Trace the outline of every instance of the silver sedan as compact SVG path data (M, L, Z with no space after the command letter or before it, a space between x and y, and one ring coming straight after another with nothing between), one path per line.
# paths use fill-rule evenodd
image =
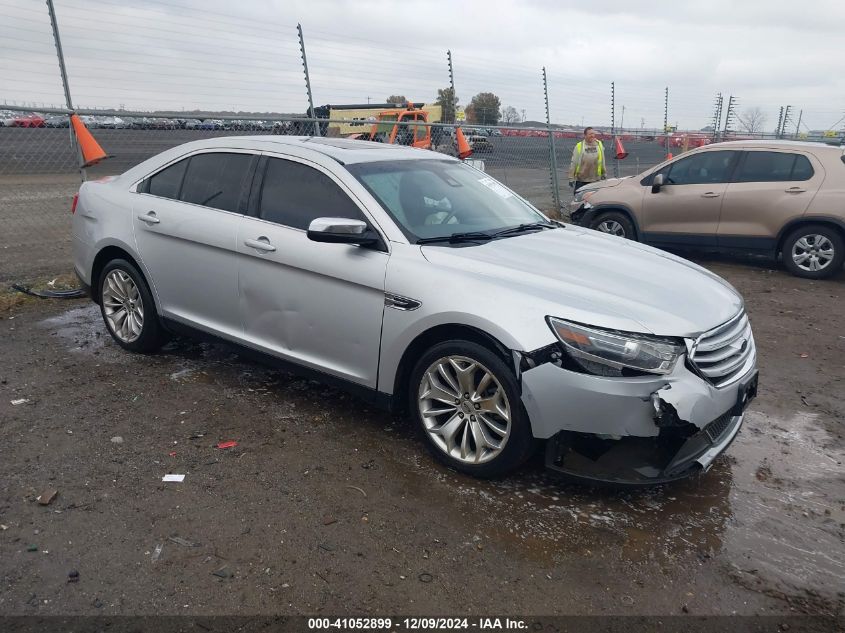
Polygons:
M630 483L666 481L705 470L739 432L744 409L757 391L755 344L740 295L726 282L692 263L647 246L551 221L518 195L482 171L434 152L349 140L300 137L227 137L193 142L169 150L113 178L83 184L72 221L75 269L101 308L106 326L118 345L137 353L157 350L172 332L201 332L262 353L270 361L345 387L367 400L412 415L432 454L452 467L484 478L516 469L544 442L548 467L578 477Z

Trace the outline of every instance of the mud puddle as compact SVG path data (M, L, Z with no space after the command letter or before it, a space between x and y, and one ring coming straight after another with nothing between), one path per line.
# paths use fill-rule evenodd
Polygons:
M212 384L233 393L256 392L269 407L307 411L315 429L335 443L354 436L360 445L382 446L387 476L403 479L408 492L425 502L454 507L480 535L529 560L564 563L571 555L620 561L645 579L656 567L677 572L694 564L719 564L733 581L749 589L779 596L801 596L841 611L845 598L845 481L843 471L844 452L824 426L832 421L814 413L796 412L774 416L751 409L736 441L706 475L669 485L632 491L595 488L566 482L544 471L540 456L513 476L499 481L479 481L438 466L414 436L410 425L369 409L362 403L336 390L244 360L230 346L175 339L157 356L139 357L123 352L108 337L96 306L76 308L40 323L75 353L88 354L106 362L141 363L161 371L163 379L190 387L191 383Z

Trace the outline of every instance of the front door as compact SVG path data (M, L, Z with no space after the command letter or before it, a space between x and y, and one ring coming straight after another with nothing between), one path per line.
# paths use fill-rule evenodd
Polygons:
M251 345L285 359L373 388L376 384L384 303L384 283L388 253L377 249L353 245L320 243L309 240L306 233L311 220L320 217L336 217L369 220L340 182L316 165L292 159L268 157L260 170L260 193L254 204L255 217L245 217L238 235L240 311L246 339Z
M696 246L711 247L716 245L716 238L722 204L736 159L739 152L722 150L714 151L709 150L682 157L663 167L658 173L663 174L665 184L655 193L649 188L645 191L640 222L643 241L660 246Z
M167 167L141 183L133 207L133 224L137 248L158 298L162 314L205 330L233 337L240 336L241 327L237 304L237 232L242 219L241 208L246 196L252 162L258 159L251 153L226 152L199 153Z

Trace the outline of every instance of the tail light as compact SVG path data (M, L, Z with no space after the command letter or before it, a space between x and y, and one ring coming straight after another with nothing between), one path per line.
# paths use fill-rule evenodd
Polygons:
M74 214L76 210L78 202L79 194L78 192L73 196L71 208L71 213Z

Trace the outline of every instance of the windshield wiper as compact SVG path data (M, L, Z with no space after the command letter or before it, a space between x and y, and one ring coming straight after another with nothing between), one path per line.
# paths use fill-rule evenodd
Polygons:
M498 231L492 234L492 238L520 233L532 230L538 230L546 228L558 228L558 225L548 222L536 222L532 223L524 223L514 227L512 227Z
M424 238L417 240L416 244L424 244L442 242L457 243L471 241L486 241L492 239L490 234L477 231L471 232L460 232L454 233L448 236L444 236Z

